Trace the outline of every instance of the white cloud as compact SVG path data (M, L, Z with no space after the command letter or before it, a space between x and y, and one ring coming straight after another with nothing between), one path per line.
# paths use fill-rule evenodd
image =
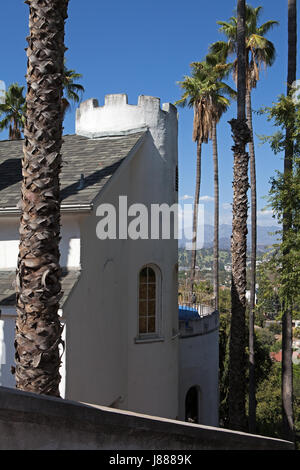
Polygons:
M230 203L223 203L222 205L222 209L227 210L232 210L232 204Z
M277 223L276 219L273 218L273 211L271 210L259 210L257 213L257 221L259 225L267 225L265 226L272 225L276 225Z
M267 216L271 216L273 215L273 211L271 210L259 210L257 213L258 216L267 217Z
M214 200L214 198L210 196L206 195L199 197L199 201L204 202L213 202ZM188 195L185 195L179 199L183 201L188 200L192 200L195 198L192 196Z
M203 202L213 202L214 200L214 198L210 196L206 195L205 195L201 197L200 198L199 200Z

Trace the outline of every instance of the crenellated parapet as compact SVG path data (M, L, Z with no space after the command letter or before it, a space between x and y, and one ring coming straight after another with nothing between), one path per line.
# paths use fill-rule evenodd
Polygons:
M122 135L132 133L142 129L149 129L155 135L159 129L162 132L169 130L177 133L177 110L175 106L170 103L164 103L161 108L159 98L143 95L139 96L137 105L132 105L128 104L128 98L126 94L110 94L105 96L104 106L99 106L98 100L92 98L83 102L77 110L76 117L76 134L94 138L106 136Z

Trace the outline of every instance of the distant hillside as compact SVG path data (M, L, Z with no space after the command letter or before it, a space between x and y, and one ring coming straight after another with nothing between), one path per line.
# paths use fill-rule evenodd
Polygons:
M257 226L257 241L258 249L263 251L269 246L277 242L277 236L271 234L278 230L278 226ZM231 243L232 225L220 224L219 235L220 249L229 250ZM209 248L213 246L213 239L214 229L212 225L204 225L204 243L203 248ZM186 243L185 239L179 240L179 247L184 248ZM248 249L251 244L250 236L251 230L251 224L248 227L249 234L248 239Z

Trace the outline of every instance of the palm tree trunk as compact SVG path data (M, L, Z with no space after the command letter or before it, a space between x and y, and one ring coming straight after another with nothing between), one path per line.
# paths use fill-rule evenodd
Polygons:
M201 162L202 144L199 139L197 142L197 152L196 175L196 182L194 203L193 222L193 228L192 251L191 274L191 292L193 292L194 288L196 266L197 244L197 239L198 217L199 201L200 195L201 173Z
M67 17L68 0L25 0L30 8L28 48L27 53L28 58L27 79L28 88L26 97L27 113L24 133L25 139L24 146L22 196L22 212L20 224L20 240L17 279L17 313L15 345L16 349L16 384L19 389L35 393L59 396L60 362L59 347L62 329L58 315L59 301L62 295L60 281L61 272L59 262L60 221L59 176L61 165L62 119L61 101L63 88L64 46L64 24Z
M21 133L17 123L17 118L15 117L13 121L13 126L11 136L11 140L17 140L21 139Z
M282 321L282 399L283 421L283 430L285 438L292 441L295 439L294 430L293 395L293 377L292 354L292 299L289 299L288 302L284 301ZM288 0L288 77L287 94L289 94L293 83L296 79L297 47L297 0ZM292 129L286 128L286 145L284 163L284 176L287 182L292 171L293 165L293 156L294 150L291 136L292 134ZM291 218L288 208L283 215L283 241L285 240L291 225Z
M242 431L246 429L245 396L245 374L246 370L245 347L245 324L246 302L246 268L247 246L247 227L248 205L247 191L249 186L248 179L248 154L246 150L246 146L250 139L250 133L246 121L245 103L246 89L246 61L245 38L245 0L238 0L237 17L238 77L238 117L230 122L232 129L234 144L233 150L234 154L233 208L232 237L231 249L232 255L232 281L231 296L232 308L230 342L229 393L228 397L229 413L229 422L230 428Z
M218 160L217 136L216 121L213 121L212 128L213 159L214 167L214 231L214 237L213 260L213 283L215 303L215 309L218 310L219 308L219 183Z
M246 99L247 122L251 135L251 139L249 143L250 167L251 193L251 268L250 291L249 327L249 432L255 433L256 425L256 393L255 370L254 343L255 306L256 288L256 263L257 241L257 202L256 179L256 170L255 153L253 135L252 113L251 90L247 88Z

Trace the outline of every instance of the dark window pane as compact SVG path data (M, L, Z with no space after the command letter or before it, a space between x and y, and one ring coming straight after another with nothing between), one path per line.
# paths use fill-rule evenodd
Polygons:
M155 316L155 301L148 301L148 315L151 316Z
M140 283L146 283L147 281L147 268L145 268L141 270L140 275Z
M155 333L155 317L149 317L148 320L148 332L151 333Z
M155 273L153 269L152 268L148 268L148 282L153 282L151 283L155 282Z
M148 287L148 300L155 300L156 296L156 285L154 284L149 284Z
M140 301L139 304L139 315L142 316L147 316L147 302L145 301Z
M139 333L147 333L147 318L143 317L140 317L139 322Z
M140 284L139 292L139 296L140 300L147 300L147 284Z

